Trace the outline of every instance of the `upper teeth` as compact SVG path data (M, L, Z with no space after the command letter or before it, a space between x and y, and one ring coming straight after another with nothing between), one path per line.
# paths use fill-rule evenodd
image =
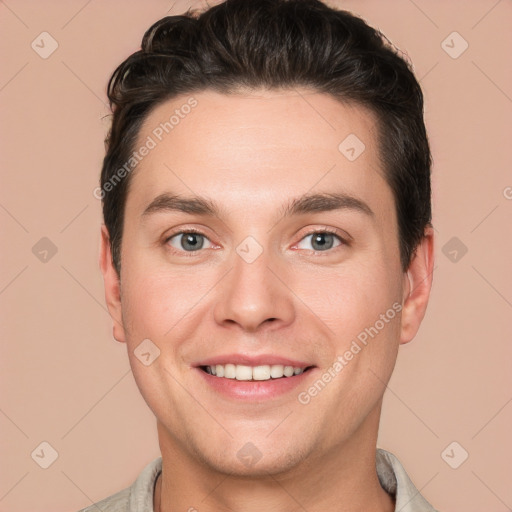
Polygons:
M250 366L230 364L225 365L206 366L207 373L221 377L239 380L268 380L272 378L291 377L291 376L301 374L305 368L279 365L264 365L252 367Z

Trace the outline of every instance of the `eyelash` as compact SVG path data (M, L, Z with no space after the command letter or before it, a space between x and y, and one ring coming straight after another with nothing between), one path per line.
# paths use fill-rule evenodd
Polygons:
M331 234L337 237L341 244L331 249L324 251L311 251L315 254L322 253L332 253L343 246L349 246L350 244L345 238L341 237L338 231L332 228L325 227L320 229L310 231L301 238L298 243L299 243L305 238L314 234ZM167 245L171 239L181 234L187 234L192 233L200 235L208 239L208 238L202 231L193 228L178 231L165 238L164 245ZM201 250L195 251L181 251L169 246L172 253L188 257L193 257L202 251Z

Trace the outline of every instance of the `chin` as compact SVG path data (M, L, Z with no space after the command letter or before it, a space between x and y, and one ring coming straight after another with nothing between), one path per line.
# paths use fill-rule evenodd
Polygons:
M290 471L300 464L307 456L307 450L294 446L277 445L262 438L260 443L256 438L252 441L239 441L221 450L214 450L202 451L197 454L204 465L219 473L232 476L245 477L259 477L276 476Z

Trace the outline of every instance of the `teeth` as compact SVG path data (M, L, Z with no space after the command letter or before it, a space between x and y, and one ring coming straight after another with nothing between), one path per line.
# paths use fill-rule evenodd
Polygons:
M252 367L244 365L227 364L223 365L205 366L206 373L220 377L232 379L249 381L254 380L263 381L285 377L289 377L303 373L304 368L298 367L278 365L264 365Z

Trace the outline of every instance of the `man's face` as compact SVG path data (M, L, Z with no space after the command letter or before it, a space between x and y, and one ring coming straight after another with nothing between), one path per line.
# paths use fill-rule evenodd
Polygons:
M408 291L407 275L401 271L397 223L393 195L385 180L378 152L375 116L361 107L343 104L326 95L304 90L227 95L206 91L193 95L198 104L167 133L155 130L187 102L188 95L163 103L148 116L139 134L137 149L152 138L156 143L134 171L126 203L122 248L120 313L123 327L116 326L116 338L127 343L131 367L142 394L157 418L162 451L169 448L219 471L249 474L290 470L305 460L323 459L342 444L375 442L382 395L393 368L401 335L401 306ZM292 377L247 381L209 375L201 366L218 362L262 367L296 362L309 370ZM204 199L219 208L216 215L175 209L162 195ZM314 194L337 194L344 197L337 209L329 209L319 200L301 204L304 208L286 213L292 202ZM145 340L152 340L145 352L160 354L150 365L140 362L152 358L137 348ZM266 377L267 368L256 370L258 376Z

